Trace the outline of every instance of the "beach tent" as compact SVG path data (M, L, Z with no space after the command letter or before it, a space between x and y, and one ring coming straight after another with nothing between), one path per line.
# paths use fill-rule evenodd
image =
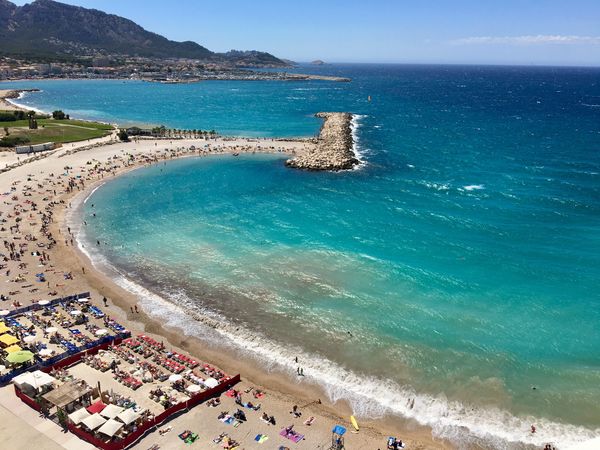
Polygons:
M109 437L111 437L119 431L124 425L124 424L120 422L113 419L109 419L111 420L106 421L97 431Z
M107 420L97 413L91 415L87 418L81 421L81 423L91 430L94 430L104 424Z
M112 419L116 417L122 412L124 408L117 406L113 404L108 404L99 414L106 418Z
M76 381L70 381L63 384L44 395L43 398L51 404L59 408L63 408L79 400L83 397L89 394L89 389L87 385L83 385Z
M8 355L6 359L9 363L16 364L20 364L29 361L33 359L34 355L33 353L29 351L22 350L20 351L15 352L8 354Z
M9 346L3 350L10 354L11 353L15 352L22 351L22 348L18 345L14 344L16 345Z
M128 425L136 420L140 417L140 414L136 412L131 408L128 408L121 412L117 417L117 419L121 420L125 425Z
M204 382L205 385L209 388L213 388L219 385L219 383L216 379L212 378L207 378Z
M0 343L4 344L5 346L9 346L19 342L19 339L14 336L10 334L3 334L0 338Z
M55 378L44 372L37 370L38 371L24 373L18 376L13 379L13 383L19 386L26 384L36 389L53 383L57 380Z
M85 408L82 408L68 415L69 418L73 423L77 425L91 416L91 414L89 414Z
M8 327L2 322L1 324L0 322L0 334L6 333L7 332L12 330Z

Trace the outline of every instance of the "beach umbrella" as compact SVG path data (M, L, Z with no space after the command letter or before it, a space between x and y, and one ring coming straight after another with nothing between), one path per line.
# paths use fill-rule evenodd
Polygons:
M30 343L36 340L36 337L32 335L28 335L24 337L23 340L26 343Z
M46 333L53 334L51 333L55 333L59 330L55 327L49 327L45 329Z
M207 378L204 382L205 385L209 388L213 388L219 385L219 383L216 379L212 378Z
M181 375L177 374L172 374L174 375L169 376L168 381L171 382L177 382L181 380L182 380L183 377Z
M37 353L41 356L48 356L52 355L53 351L49 349L46 348L41 350Z
M0 322L0 334L6 333L7 332L12 330L4 324L5 323Z
M7 346L15 344L19 342L19 339L14 336L10 334L4 334L0 336L0 342L5 345Z
M51 304L49 300L42 300L38 302L39 305L44 306Z
M108 330L106 329L100 329L95 332L95 334L98 336L102 336L108 333Z
M6 366L2 365L0 365L0 372L5 370L6 368Z
M85 298L81 298L77 300L80 303L85 303L89 302L89 299Z
M191 384L185 389L190 393L196 393L201 391L202 390L201 387L195 384Z
M23 349L18 345L13 345L4 349L8 354L15 352L21 351Z
M72 310L70 313L71 315L76 316L81 314L83 313L79 310Z
M6 359L9 363L18 364L20 364L29 361L33 359L34 355L31 351L22 350L20 351L14 352L9 354Z
M8 316L6 315L10 314L10 312L9 310L0 310L0 316Z

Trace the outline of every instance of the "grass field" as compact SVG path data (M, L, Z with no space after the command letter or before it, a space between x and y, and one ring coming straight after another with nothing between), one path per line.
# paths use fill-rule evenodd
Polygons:
M38 119L38 130L32 130L28 129L28 120L8 122L0 122L0 137L4 136L3 129L8 126L10 136L20 136L30 138L30 145L48 142L63 143L74 142L106 136L112 131L113 126L96 122L91 122L72 120Z

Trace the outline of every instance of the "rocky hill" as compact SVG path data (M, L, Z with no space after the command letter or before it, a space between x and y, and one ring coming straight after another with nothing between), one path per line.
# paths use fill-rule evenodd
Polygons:
M64 4L50 0L38 0L20 7L6 0L0 0L0 55L13 56L57 58L62 59L106 55L122 55L155 58L184 58L222 62L230 62L234 65L240 64L262 66L285 66L285 63L272 55L262 52L231 52L223 54L217 54L194 42L176 42L146 30L132 21L121 17L96 10Z

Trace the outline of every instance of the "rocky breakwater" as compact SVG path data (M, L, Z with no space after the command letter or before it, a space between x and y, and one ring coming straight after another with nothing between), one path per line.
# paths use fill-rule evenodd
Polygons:
M315 116L325 119L315 146L303 154L286 161L286 165L289 167L306 170L321 171L336 171L352 169L356 165L360 163L353 150L354 144L352 133L352 114L335 112L320 112Z

